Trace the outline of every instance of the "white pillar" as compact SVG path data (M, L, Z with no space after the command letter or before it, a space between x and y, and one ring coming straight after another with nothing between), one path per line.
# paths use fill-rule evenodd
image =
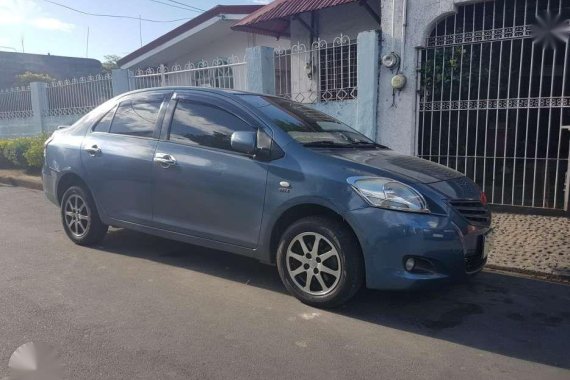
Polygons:
M32 82L30 84L32 111L33 109L33 134L37 134L45 132L44 127L44 116L48 109L47 94L47 84L43 82Z
M274 49L269 47L257 46L258 47L246 48L246 67L247 73L246 78L247 82L246 87L248 91L272 95L275 95L275 78L274 55Z
M357 110L356 129L371 139L376 140L377 134L378 83L379 48L379 31L372 30L359 33L357 37L357 87L358 91L357 100Z
M129 71L125 69L112 69L112 84L113 96L117 96L123 93L130 91L129 76Z

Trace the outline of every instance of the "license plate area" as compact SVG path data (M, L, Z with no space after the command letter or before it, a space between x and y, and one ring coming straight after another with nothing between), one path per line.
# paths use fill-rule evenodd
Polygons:
M483 235L482 236L482 242L481 242L483 246L482 249L482 257L483 259L487 259L489 254L493 247L494 239L494 230L491 228L488 232Z

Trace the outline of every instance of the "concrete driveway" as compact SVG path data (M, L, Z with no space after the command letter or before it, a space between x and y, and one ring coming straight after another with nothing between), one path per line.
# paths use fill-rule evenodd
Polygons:
M66 379L295 378L407 379L412 378L542 379L570 378L570 286L485 271L468 283L436 291L413 293L363 291L352 304L334 311L324 311L305 306L285 293L274 268L262 265L253 260L122 230L113 230L102 245L94 249L75 246L66 238L59 221L58 210L46 200L41 192L19 188L0 187L0 379L8 375L8 359L17 347L29 341L49 343L59 351Z

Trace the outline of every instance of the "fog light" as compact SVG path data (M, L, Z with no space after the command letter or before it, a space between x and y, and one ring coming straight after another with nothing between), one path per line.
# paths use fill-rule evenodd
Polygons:
M414 268L416 264L414 258L408 258L405 262L405 269L409 272L411 272Z

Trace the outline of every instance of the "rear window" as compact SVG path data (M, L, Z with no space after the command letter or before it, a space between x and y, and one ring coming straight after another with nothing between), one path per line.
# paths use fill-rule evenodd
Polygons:
M129 100L121 102L113 118L110 133L142 137L153 137L161 106L162 100L145 101Z

